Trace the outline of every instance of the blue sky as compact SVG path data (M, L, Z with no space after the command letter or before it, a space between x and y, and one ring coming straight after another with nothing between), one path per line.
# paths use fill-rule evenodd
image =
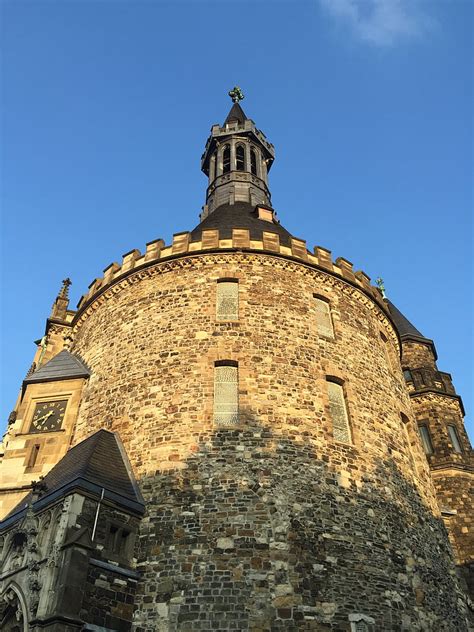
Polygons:
M277 158L271 173L272 200L284 226L312 246L321 245L350 260L373 278L383 276L389 297L426 336L436 340L440 370L450 371L472 421L472 213L473 131L472 114L473 4L469 1L420 3L415 0L201 1L4 1L1 5L2 77L2 396L0 425L3 429L35 350L33 341L43 336L45 320L64 277L72 277L71 306L110 262L120 260L123 253L161 236L169 243L173 233L194 228L204 199L206 180L198 165L211 124L223 121L231 104L226 92L237 83L245 92L244 109L276 146Z

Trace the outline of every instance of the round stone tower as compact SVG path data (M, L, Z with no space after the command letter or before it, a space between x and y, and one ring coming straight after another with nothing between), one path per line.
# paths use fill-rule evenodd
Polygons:
M145 254L134 250L106 269L80 301L77 311L49 321L67 342L68 352L89 368L70 435L73 446L104 427L120 436L147 508L135 541L136 570L139 574L131 628L137 631L295 630L376 632L406 630L463 631L468 629L449 541L441 517L400 361L402 341L387 300L363 272L354 272L351 263L318 246L312 252L280 224L270 203L267 177L274 155L273 147L243 112L237 98L223 126L213 126L201 164L210 182L201 223L191 232L175 234L171 246L160 240L148 243Z

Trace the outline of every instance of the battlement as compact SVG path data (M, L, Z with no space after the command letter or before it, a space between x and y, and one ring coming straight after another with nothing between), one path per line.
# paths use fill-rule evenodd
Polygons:
M309 266L313 266L342 279L354 286L358 287L381 307L386 314L387 310L378 287L371 285L369 276L361 271L354 271L352 263L341 256L333 260L330 250L319 246L314 247L312 252L307 249L306 241L296 238L291 238L290 245L283 245L277 233L263 231L261 240L251 239L249 229L233 228L232 237L223 238L218 229L202 230L200 241L192 241L192 232L182 232L174 234L172 243L167 246L161 238L148 242L143 253L136 248L123 255L121 264L114 262L105 268L102 277L94 279L89 286L88 291L78 302L77 307L79 312L106 288L118 282L134 272L159 262L168 260L185 255L195 255L208 252L237 250L268 253L277 256L299 261Z

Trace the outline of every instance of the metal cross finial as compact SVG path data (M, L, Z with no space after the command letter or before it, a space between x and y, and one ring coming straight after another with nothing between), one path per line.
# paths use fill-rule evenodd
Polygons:
M383 279L380 277L379 276L376 280L376 284L379 289L381 293L383 298L386 298L385 287Z
M244 99L244 95L240 87L236 86L234 86L234 88L228 93L234 103L238 103L240 101Z
M62 297L67 298L68 296L69 288L72 284L70 278L67 278L62 281L62 287L59 294Z

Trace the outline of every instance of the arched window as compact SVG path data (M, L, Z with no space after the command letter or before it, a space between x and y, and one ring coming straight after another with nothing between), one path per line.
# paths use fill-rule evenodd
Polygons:
M244 146L240 145L239 144L236 148L236 169L239 171L244 171L245 169L245 150Z
M257 175L257 158L255 150L252 148L250 152L251 172L253 175Z
M224 146L223 155L223 173L227 173L230 172L230 148L229 144Z

